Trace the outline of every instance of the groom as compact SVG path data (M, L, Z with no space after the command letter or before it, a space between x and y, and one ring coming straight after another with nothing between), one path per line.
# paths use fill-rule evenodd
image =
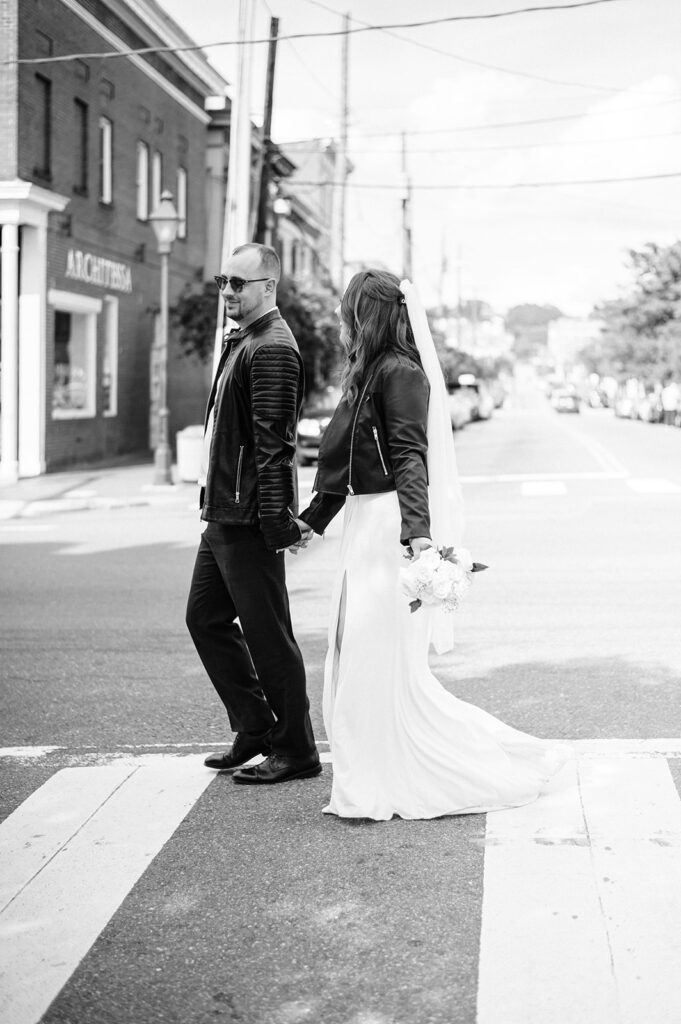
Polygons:
M322 770L311 726L303 660L293 634L285 578L284 549L302 541L301 526L297 524L296 427L303 397L303 366L296 342L275 304L281 265L274 249L251 242L236 248L216 281L223 295L227 315L240 326L226 337L207 407L201 498L202 519L207 522L198 551L187 605L187 625L204 667L228 713L231 728L236 734L231 751L207 757L204 764L219 771L232 771L259 754L269 755L260 764L235 771L233 781L242 784L270 784L319 775Z

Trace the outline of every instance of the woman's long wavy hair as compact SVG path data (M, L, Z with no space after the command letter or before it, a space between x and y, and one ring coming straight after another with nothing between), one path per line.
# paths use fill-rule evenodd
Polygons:
M341 300L340 315L348 333L346 363L341 376L342 392L351 406L356 402L360 389L366 378L368 369L383 355L390 351L401 353L420 366L420 360L397 276L390 272L381 270L367 270L356 273L350 281Z

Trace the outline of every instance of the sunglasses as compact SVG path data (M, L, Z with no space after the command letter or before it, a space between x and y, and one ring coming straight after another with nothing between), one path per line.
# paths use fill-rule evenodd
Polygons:
M235 293L240 293L247 284L270 280L269 278L249 279L245 279L235 276L215 275L214 279L218 287L221 291L226 287L229 282L230 289Z

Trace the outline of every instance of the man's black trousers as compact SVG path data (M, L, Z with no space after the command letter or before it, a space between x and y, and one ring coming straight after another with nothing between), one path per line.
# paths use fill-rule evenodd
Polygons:
M268 551L258 526L233 526L210 522L204 531L197 555L187 606L187 625L201 660L228 713L231 729L235 732L257 736L268 734L268 744L275 753L304 758L316 750L310 719L303 658L293 635L285 576L285 554Z

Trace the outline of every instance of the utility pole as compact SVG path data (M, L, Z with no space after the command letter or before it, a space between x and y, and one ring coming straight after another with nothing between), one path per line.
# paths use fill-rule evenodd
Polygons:
M335 282L340 291L344 289L345 279L346 194L347 176L347 145L349 109L348 98L349 33L350 16L347 12L343 20L341 71L340 139L336 170L336 194L335 198L336 216L336 255Z
M263 124L262 152L260 166L259 195L255 236L255 241L265 244L267 240L269 205L270 200L269 191L271 176L271 133L273 102L273 94L277 44L279 19L273 16L270 21L270 38L268 46L268 56Z
M224 268L226 262L235 246L249 241L251 150L250 95L251 57L251 45L247 43L253 33L254 9L253 0L239 0L238 31L238 62L231 108L228 175L224 217L220 271ZM224 303L221 295L219 296L213 366L213 376L216 371L222 347L224 312Z
M411 281L412 276L412 242L411 219L411 181L408 175L407 166L406 133L402 132L402 165L403 185L404 189L402 203L402 226L403 248L403 277Z

